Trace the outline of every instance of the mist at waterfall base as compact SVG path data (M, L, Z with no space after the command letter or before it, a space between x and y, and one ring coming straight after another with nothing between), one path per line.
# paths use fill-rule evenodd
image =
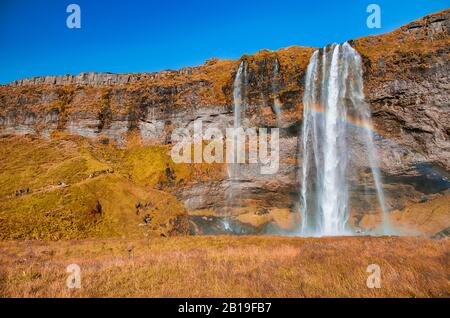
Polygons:
M299 232L300 236L339 236L356 234L348 224L351 209L349 195L349 176L355 171L351 157L353 141L359 140L361 144L371 171L381 214L381 225L370 234L377 235L395 234L388 221L377 153L374 145L370 110L364 98L361 56L346 42L340 45L334 44L314 53L307 68L303 101L304 108L303 123L299 140L301 144L299 157L303 158L300 168L301 172L300 206L301 222Z

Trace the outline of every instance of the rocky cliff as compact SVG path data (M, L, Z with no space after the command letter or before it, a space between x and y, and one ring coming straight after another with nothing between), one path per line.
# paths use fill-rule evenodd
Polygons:
M299 130L302 120L302 101L305 71L314 48L294 46L276 51L264 50L252 55L246 55L237 60L208 60L204 65L172 71L132 74L86 73L75 75L38 77L20 80L0 87L0 135L33 134L49 140L62 133L84 136L103 144L108 143L126 148L129 136L138 136L143 145L170 145L172 130L182 127L192 128L194 120L202 119L204 123L224 129L233 126L233 83L239 64L243 61L247 64L246 95L247 110L243 123L243 127L280 127L280 169L276 176L259 175L251 165L242 171L242 177L235 191L239 192L239 199L230 204L225 198L230 185L224 165L214 165L214 173L200 174L179 186L174 186L169 189L181 201L192 216L194 231L201 233L214 228L216 233L228 231L217 216L231 213L234 231L248 233L289 231L295 229L298 219L299 163L302 159L298 152ZM423 18L387 34L348 41L363 56L366 99L371 107L376 135L376 145L381 157L381 167L390 210L401 210L412 204L417 204L433 195L443 196L449 188L450 159L449 46L450 9ZM361 194L362 189L356 183L352 192L356 208L353 212L352 224L371 226L370 222L361 222L367 214L377 213L374 191ZM363 180L367 172L367 163L361 162L359 175ZM353 155L358 160L357 150Z

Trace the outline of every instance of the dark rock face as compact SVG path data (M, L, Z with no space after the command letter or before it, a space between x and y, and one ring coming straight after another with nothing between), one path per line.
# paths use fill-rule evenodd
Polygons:
M217 180L195 182L174 192L189 210L213 210L219 213L231 210L226 198L231 186L239 193L239 200L231 205L233 211L245 207L257 207L288 209L297 214L299 193L299 148L298 131L301 125L303 86L306 67L314 48L291 47L274 52L265 50L253 55L244 56L238 61L209 60L202 66L172 71L136 74L86 73L73 76L50 76L19 80L0 88L0 134L39 134L48 138L55 132L63 131L91 138L104 138L117 142L119 146L125 146L129 132L137 132L146 144L167 144L172 142L171 135L175 128L192 128L195 120L201 119L204 125L216 127L222 130L233 125L232 87L238 65L243 60L248 66L246 98L247 110L243 120L243 127L275 127L277 123L274 106L276 97L281 102L280 139L280 167L277 174L268 176L259 174L256 166L244 166L239 183L232 185L225 175ZM366 98L371 107L382 171L390 209L399 209L411 200L419 200L426 194L440 192L450 187L448 174L450 170L450 123L449 38L450 10L422 18L388 34L349 41L363 57ZM377 203L372 180L367 175L367 163L359 159L358 150L351 157L359 164L352 187L352 201L358 207L354 212L356 222L360 213L375 212ZM273 71L277 63L279 68L278 73Z
M449 133L450 121L450 97L448 93L450 88L449 74L450 66L448 55L450 51L448 44L450 25L450 13L448 10L442 13L425 17L419 21L409 24L390 34L356 40L354 44L365 60L365 75L366 97L373 110L373 118L376 129L383 138L406 148L401 162L430 161L449 171L450 167L450 137ZM398 43L392 43L382 52L376 52L376 48L381 42L392 40L393 36ZM390 164L385 160L386 165Z
M447 228L437 233L430 238L434 239L439 240L441 239L444 239L450 237L450 227Z

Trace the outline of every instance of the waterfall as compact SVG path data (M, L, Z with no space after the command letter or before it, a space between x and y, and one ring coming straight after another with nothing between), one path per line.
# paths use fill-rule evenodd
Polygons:
M239 66L237 71L233 85L233 104L234 124L234 128L240 128L242 124L242 115L246 110L247 78L247 63L244 61L242 61ZM228 163L227 168L228 172L228 176L230 180L236 180L239 176L239 163ZM234 148L233 151L237 154L238 149ZM235 137L235 146L237 143L237 137Z
M350 209L349 202L349 174L353 171L351 154L354 149L351 145L353 140L361 140L366 158L371 168L378 200L383 216L383 227L387 229L386 209L377 154L374 146L370 110L364 99L361 59L360 55L347 43L340 45L334 44L314 53L311 58L307 68L303 102L304 108L301 146L303 153L301 185L301 206L300 210L302 221L300 231L302 235L310 236L337 235L346 235L351 234L348 223Z
M279 62L277 58L276 57L274 61L273 74L273 78L271 83L272 89L272 95L274 96L273 103L273 109L275 113L277 122L277 126L280 126L281 122L281 107L282 105L280 100L278 96L278 87L279 67Z
M241 125L241 112L245 110L246 105L245 104L246 89L247 89L246 85L247 75L247 63L244 61L242 61L239 66L237 71L233 85L233 89L234 123L234 128L239 128Z
M236 73L233 85L233 100L234 128L240 128L242 124L242 115L245 114L247 103L247 76L248 66L246 62L242 61L239 65L238 69ZM234 205L239 198L239 189L237 189L238 184L240 181L240 163L233 163L227 162L227 169L229 184L226 194L227 206L229 210ZM223 220L224 229L228 232L232 232L229 221L229 215L226 215ZM233 152L237 155L238 149L234 146ZM237 136L235 136L234 143L237 144Z

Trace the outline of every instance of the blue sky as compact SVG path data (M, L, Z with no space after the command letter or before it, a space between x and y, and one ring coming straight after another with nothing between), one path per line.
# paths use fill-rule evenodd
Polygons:
M450 0L350 0L346 1L326 0L235 0L225 1L203 0L130 0L124 1L90 0L0 0L0 83L6 83L19 78L43 75L76 74L89 71L130 72L156 71L201 64L210 57L227 58L239 58L242 54L255 52L263 48L274 49L295 45L321 47L329 43L338 42L370 34L384 33L424 15L450 7ZM378 4L382 11L382 29L369 29L366 25L366 7L372 3ZM81 8L81 29L69 29L66 25L66 6L76 2Z

